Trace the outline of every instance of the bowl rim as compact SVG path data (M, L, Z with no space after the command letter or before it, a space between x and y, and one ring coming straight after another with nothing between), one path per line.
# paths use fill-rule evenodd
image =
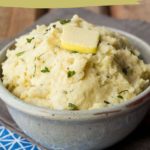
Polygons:
M23 112L36 117L40 117L53 120L77 120L79 121L88 120L100 118L99 119L107 118L113 116L114 116L132 111L148 102L150 94L150 86L141 93L132 99L130 100L117 105L99 109L87 110L70 111L66 110L54 110L47 108L34 105L27 103L21 100L5 88L1 80L0 81L0 98L6 103L9 108L12 108L17 110L21 112ZM150 45L138 37L129 33L125 31L105 26L107 28L112 31L119 33L127 37L128 38L130 38L136 42L140 43L141 45L150 51ZM3 48L2 48L0 52L0 57L5 51L6 53L7 49L15 43L15 40L14 40L8 44Z

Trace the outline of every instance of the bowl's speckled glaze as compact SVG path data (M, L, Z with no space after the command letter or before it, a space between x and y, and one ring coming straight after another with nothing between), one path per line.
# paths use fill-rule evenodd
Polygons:
M50 149L69 150L99 150L107 147L112 145L127 136L138 125L145 115L149 108L150 92L150 87L148 88L142 93L133 99L125 103L109 108L100 109L95 110L75 111L63 111L51 110L31 105L23 102L9 92L2 84L0 81L0 96L7 105L9 111L11 115L21 129L28 135L46 147ZM114 29L111 29L118 32L128 37L133 44L139 49L145 62L150 63L150 46L143 41L136 37L125 32ZM0 57L0 62L2 62L7 58L5 57L7 48L13 45L14 41L1 50Z

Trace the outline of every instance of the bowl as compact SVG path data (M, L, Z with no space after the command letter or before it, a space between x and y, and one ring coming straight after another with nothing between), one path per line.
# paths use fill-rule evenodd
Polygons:
M137 96L131 100L121 104L107 108L91 110L72 111L62 110L52 110L28 104L22 101L10 92L3 86L2 82L0 82L0 97L6 104L10 114L19 127L28 135L36 141L49 149L70 150L97 150L103 149L112 145L126 137L130 133L134 130L141 121L147 112L149 108L150 92L150 87ZM142 57L146 63L150 63L150 46L139 38L132 35L123 31L115 29L110 29L120 33L127 37L135 47L137 47L141 53ZM7 49L14 45L14 40L11 43L7 45L1 50L0 55L0 62L3 62L6 58L6 53Z

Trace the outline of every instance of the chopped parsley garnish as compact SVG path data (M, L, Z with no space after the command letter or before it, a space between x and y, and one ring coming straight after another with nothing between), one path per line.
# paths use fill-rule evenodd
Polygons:
M16 56L20 56L24 54L26 52L24 51L17 53Z
M70 71L70 69L67 73L67 77L69 78L75 75L75 71Z
M39 59L44 55L46 54L44 53L43 53L36 57L37 60L41 60Z
M28 43L31 43L34 38L33 36L32 38L28 38L26 39Z
M109 80L110 76L109 75L106 76Z
M36 45L34 45L33 49L37 48L36 47Z
M43 73L45 73L50 72L48 68L46 67L40 71Z
M53 28L56 28L56 25L54 23Z
M121 99L123 99L123 96L119 95L117 97Z
M40 62L40 56L39 56L35 58L35 60L39 60Z
M51 29L52 28L48 28L47 30L46 28L46 32L50 31Z
M97 71L96 76L100 76L100 73L98 72Z
M60 20L60 23L63 25L68 23L72 20L66 19L62 20Z
M130 50L131 54L135 55L135 54L133 50Z
M133 74L133 70L134 71L132 67L127 66L127 67L122 68L122 72L126 75L128 75L131 74L129 75Z
M129 67L124 67L126 68L122 68L122 72L126 75L127 75L129 71Z
M34 69L33 78L35 76L36 70L36 65L34 65Z
M75 104L69 103L68 106L69 110L78 110L78 108Z
M76 51L72 51L72 53L79 53Z
M105 104L109 104L111 103L105 100L104 102Z
M124 90L120 92L118 93L120 94L126 92L128 92L128 90Z
M64 92L63 90L64 94L67 94L68 92L64 90Z
M46 33L51 30L51 28L48 28L46 29L44 34L48 34Z

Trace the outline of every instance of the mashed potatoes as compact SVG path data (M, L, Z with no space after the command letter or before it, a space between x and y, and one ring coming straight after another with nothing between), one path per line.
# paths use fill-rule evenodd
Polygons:
M62 110L66 109L73 110L86 110L106 107L110 107L129 100L137 95L148 87L150 79L150 66L145 64L138 57L139 54L137 50L131 46L126 38L121 35L108 30L107 28L95 26L89 23L75 15L71 20L61 20L46 26L45 25L39 26L34 30L28 34L16 39L15 48L7 51L7 60L2 64L3 76L3 84L14 94L22 100L28 103L52 109ZM69 24L72 26L99 32L100 38L96 54L88 53L82 53L75 51L69 51L61 47L61 36L63 32L63 28Z

